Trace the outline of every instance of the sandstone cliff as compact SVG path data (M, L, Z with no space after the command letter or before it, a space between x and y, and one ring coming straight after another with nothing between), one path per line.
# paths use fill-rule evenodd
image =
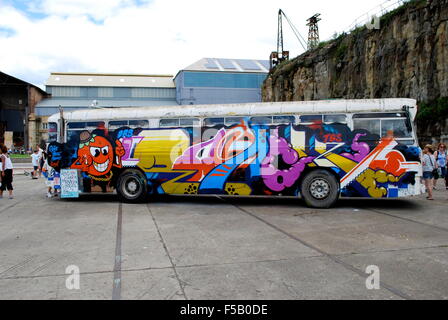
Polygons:
M318 48L307 52L289 61L285 61L271 71L264 83L262 90L263 101L313 100L339 98L371 98L404 97L414 98L430 107L432 102L448 96L448 0L413 0L380 18L380 30L362 27L326 43L321 43ZM444 119L439 126L439 135L443 135L447 128ZM420 121L430 124L434 119L426 117Z

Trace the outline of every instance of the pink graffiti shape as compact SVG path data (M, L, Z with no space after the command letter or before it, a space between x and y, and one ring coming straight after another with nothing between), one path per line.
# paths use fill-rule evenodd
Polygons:
M270 189L274 191L279 192L293 185L298 179L305 168L306 164L311 163L315 157L307 157L299 158L298 154L288 143L284 138L279 138L276 132L269 139L270 150L268 154L261 164L261 172L265 185ZM283 161L283 162L291 166L290 168L281 170L275 165L280 155Z
M197 170L197 172L188 180L193 181L199 181L202 177L206 175L217 165L215 162L215 151L220 141L222 140L226 133L225 129L220 129L216 134L216 135L209 140L205 142L198 143L186 149L184 153L178 158L176 160L173 165L173 169L182 170Z
M131 137L129 138L123 138L122 141L122 145L125 150L125 154L122 158L122 161L126 161L128 160L132 161L139 160L137 159L132 159L131 156L132 149L139 143L143 140L144 137Z
M359 162L363 159L369 154L370 150L370 149L367 143L363 142L358 142L359 138L363 136L366 136L366 134L358 133L353 140L351 147L351 149L356 152L354 154L348 153L342 153L341 156L343 156L354 161Z

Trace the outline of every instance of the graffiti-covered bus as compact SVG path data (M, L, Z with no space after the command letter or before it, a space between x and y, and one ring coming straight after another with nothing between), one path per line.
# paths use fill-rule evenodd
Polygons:
M422 193L420 154L414 124L417 108L415 99L367 99L363 100L333 100L319 101L152 107L88 109L52 115L48 120L49 134L48 156L50 165L58 172L67 169L77 173L64 179L78 179L79 193L116 192L122 202L140 202L158 195L175 195L278 196L301 197L309 207L329 208L341 197L395 198L416 195Z

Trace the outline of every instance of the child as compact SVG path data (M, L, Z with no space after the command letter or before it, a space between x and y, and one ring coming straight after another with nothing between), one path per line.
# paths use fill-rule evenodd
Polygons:
M39 166L39 159L40 157L37 149L35 149L32 155L31 154L33 168L32 179L38 179L37 175L37 171Z

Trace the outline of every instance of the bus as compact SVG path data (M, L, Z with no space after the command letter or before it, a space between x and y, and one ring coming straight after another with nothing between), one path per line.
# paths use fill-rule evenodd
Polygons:
M330 208L341 197L396 198L417 195L422 193L420 153L414 123L417 110L416 100L410 99L378 99L338 100L210 105L189 105L162 107L118 108L89 109L55 114L48 118L49 138L47 151L49 164L58 172L69 170L77 172L64 179L79 179L72 182L78 185L79 193L115 192L122 202L141 202L158 195L196 195L301 197L309 207Z

